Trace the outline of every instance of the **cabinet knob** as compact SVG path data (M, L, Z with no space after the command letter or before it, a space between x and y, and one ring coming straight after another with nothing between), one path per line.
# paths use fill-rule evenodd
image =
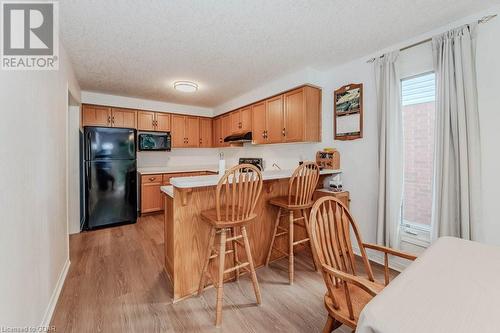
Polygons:
M108 118L107 122L110 123L111 123L111 116L108 116Z
M153 181L157 178L155 177L150 177L149 180L151 181Z

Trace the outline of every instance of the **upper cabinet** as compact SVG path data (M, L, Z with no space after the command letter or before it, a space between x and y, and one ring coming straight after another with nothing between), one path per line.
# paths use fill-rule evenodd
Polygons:
M252 124L253 130L253 143L258 144L289 142L316 142L321 140L321 90L310 86L305 86L268 99L262 102L252 105L253 120Z
M135 110L120 108L113 108L101 106L91 105L84 104L82 110L82 126L94 126L113 127L132 128L136 128L137 123L136 112Z
M84 104L82 110L82 126L111 126L111 108L102 106L88 105Z
M137 129L143 131L153 131L168 132L170 131L171 115L167 113L154 112L148 111L137 111Z
M294 142L321 142L321 90L315 87L305 85L241 108L237 110L220 115L213 119L206 117L191 116L149 111L84 104L82 108L82 126L94 126L135 128L140 131L171 132L172 148L192 148L227 147L231 144L224 142L225 137L252 132L252 143L257 144L264 144Z
M212 131L213 123L212 119L208 118L200 118L199 123L199 129L200 127L199 136L199 147L202 148L207 148L212 147L213 143L212 144L213 136Z
M137 128L137 112L134 110L118 108L111 108L111 123L112 127L133 128Z
M251 106L249 106L238 110L234 111L229 114L230 118L230 134L237 134L244 133L252 131L252 115Z
M200 143L200 121L199 117L178 115L172 115L172 128L171 132L172 140L172 148L190 148L199 147Z
M213 147L220 147L223 145L223 141L222 124L222 117L218 117L213 120Z

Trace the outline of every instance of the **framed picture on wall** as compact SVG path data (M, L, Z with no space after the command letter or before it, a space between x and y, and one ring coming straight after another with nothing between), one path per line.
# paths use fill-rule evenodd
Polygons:
M359 84L348 84L334 91L334 140L352 140L364 137L363 136L363 83Z

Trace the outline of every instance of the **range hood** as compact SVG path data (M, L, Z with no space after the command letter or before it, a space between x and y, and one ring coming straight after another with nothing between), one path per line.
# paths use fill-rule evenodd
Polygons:
M234 135L227 136L224 140L224 142L242 142L240 143L247 142L251 142L252 140L252 132L245 132L247 133L243 133Z

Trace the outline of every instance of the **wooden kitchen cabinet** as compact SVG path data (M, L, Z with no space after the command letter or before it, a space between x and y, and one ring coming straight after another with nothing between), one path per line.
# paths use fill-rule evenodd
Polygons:
M253 112L252 119L253 117L252 124L252 140L254 144L262 144L266 143L266 102L261 102L256 104L252 105L252 114Z
M223 145L222 128L222 119L223 118L219 117L213 120L213 147L220 147Z
M350 195L348 191L334 192L327 189L319 189L314 192L313 198L314 202L320 198L327 196L332 196L336 198L342 202L349 210L350 206Z
M163 210L163 203L161 191L160 189L163 183L163 178L162 174L155 174L151 175L141 175L141 214L148 213L157 212Z
M283 94L284 116L284 142L317 142L321 140L321 90L317 88L309 86L305 86Z
M172 131L171 129L172 147L175 148L188 148L199 147L200 133L200 128L199 117L176 115L172 115Z
M170 132L171 130L170 126L171 120L171 115L167 113L157 113L159 112L155 113L156 127L155 131L166 132Z
M230 113L230 134L237 134L244 133L252 131L252 110L250 106L234 111Z
M283 106L283 95L280 95L267 100L266 101L266 143L278 143L284 141Z
M222 117L222 131L221 129L222 135L222 142L221 147L226 147L231 145L227 142L224 142L224 139L229 136L231 135L231 124L230 115L228 114L223 116Z
M100 106L83 104L82 109L82 126L111 126L111 108Z
M268 99L262 102L252 105L252 125L253 143L260 144L290 142L317 142L321 140L321 90L317 88L309 86L305 86Z
M208 118L199 118L199 147L203 148L207 148L212 147L212 142L213 138L212 131L212 119Z
M137 113L135 110L119 108L111 108L111 127L130 128L137 128Z
M152 131L169 132L171 128L170 124L171 120L171 115L167 113L154 112L148 111L137 111L137 129L143 131Z

